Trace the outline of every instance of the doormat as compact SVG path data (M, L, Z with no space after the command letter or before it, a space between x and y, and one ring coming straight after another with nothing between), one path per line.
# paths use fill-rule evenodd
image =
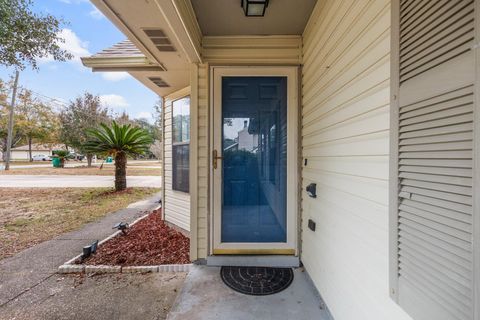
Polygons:
M268 295L277 293L287 288L292 283L294 276L292 268L253 267L241 267L225 266L221 268L221 277L224 283L232 289L243 294L254 295Z

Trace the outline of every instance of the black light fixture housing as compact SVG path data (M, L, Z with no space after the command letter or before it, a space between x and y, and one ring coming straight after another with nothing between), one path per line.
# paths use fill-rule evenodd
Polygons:
M90 245L84 246L83 249L82 255L80 259L82 261L87 258L92 254L95 253L98 247L98 245L99 241L97 240Z
M120 230L123 234L127 234L127 231L126 231L129 227L128 223L122 222L118 223L111 229L116 229Z
M317 196L316 191L316 183L311 183L306 187L306 191L309 197L314 198L318 197Z
M245 16L250 17L262 17L265 15L265 11L268 4L269 0L241 0L241 5L244 10Z

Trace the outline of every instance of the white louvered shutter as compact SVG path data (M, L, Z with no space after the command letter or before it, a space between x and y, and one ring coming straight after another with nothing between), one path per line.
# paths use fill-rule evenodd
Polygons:
M392 89L396 96L392 105L395 110L396 139L397 147L395 156L397 191L395 202L395 270L396 288L395 297L400 306L416 320L474 320L473 264L474 256L472 247L473 237L473 211L472 206L474 91L475 86L474 31L474 0L401 0L392 2L398 11L393 21L399 25L394 27L393 41L398 41L393 69L394 85Z

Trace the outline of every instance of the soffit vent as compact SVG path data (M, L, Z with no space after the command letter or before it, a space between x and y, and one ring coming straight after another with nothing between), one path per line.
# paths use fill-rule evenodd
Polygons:
M163 88L168 87L170 87L162 78L158 77L150 77L149 80L153 82L153 83L159 87Z
M159 51L164 52L172 52L176 51L175 47L172 44L170 40L166 35L163 30L159 29L145 29L147 30L143 30L147 36L152 42Z

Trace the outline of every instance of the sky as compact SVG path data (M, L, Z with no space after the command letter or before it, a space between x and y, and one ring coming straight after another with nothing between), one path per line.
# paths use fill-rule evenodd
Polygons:
M33 91L46 101L50 98L57 99L60 105L69 101L86 92L99 95L103 104L108 107L115 113L127 112L132 118L146 118L152 122L153 106L158 99L157 95L128 74L121 72L93 73L90 68L85 67L81 64L80 57L91 55L127 38L87 0L34 0L34 11L48 13L63 19L68 23L62 27L61 37L66 41L60 46L74 55L73 59L67 62L58 62L47 58L40 61L39 70L32 70L28 68L20 74L19 85ZM0 78L6 80L14 73L13 68L0 68Z

